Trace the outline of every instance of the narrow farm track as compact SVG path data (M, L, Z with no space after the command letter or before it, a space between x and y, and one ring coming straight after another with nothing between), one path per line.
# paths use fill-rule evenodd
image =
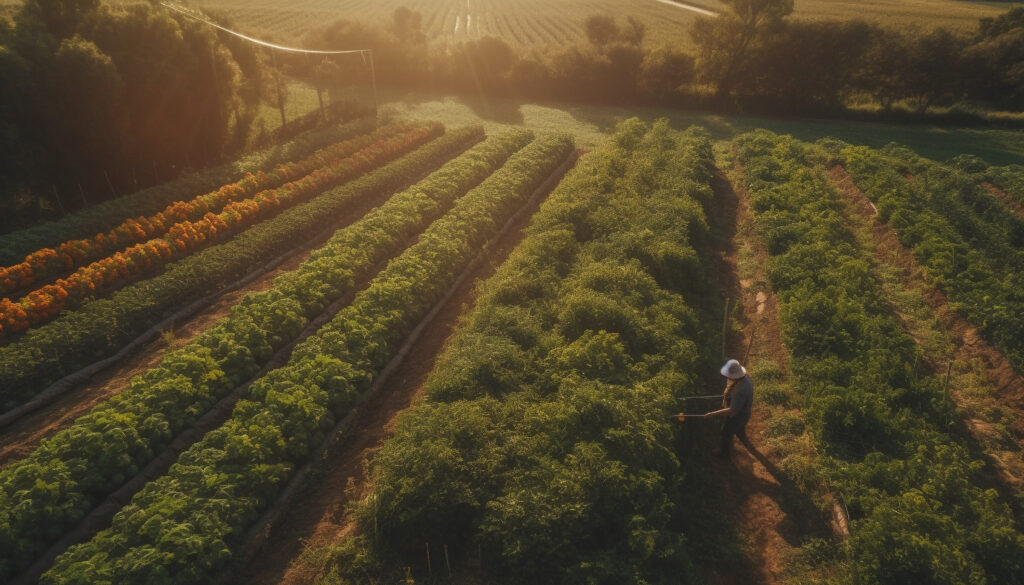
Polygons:
M577 159L573 157L555 172L545 185L518 214L499 237L484 250L477 264L455 288L426 328L378 391L360 407L360 412L346 432L334 440L312 470L308 482L299 489L296 503L261 537L265 539L257 555L227 582L248 585L310 583L315 577L315 570L300 563L302 552L308 547L324 546L359 531L359 526L348 508L351 502L365 497L371 491L366 473L367 463L390 434L398 414L408 408L422 390L422 386L462 315L472 308L477 282L492 275L524 237L523 231L540 205Z
M937 373L954 372L975 363L982 363L986 385L992 391L988 396L966 395L951 386L949 395L963 412L970 413L996 408L1011 412L1010 432L1017 443L1015 450L989 448L984 450L985 456L997 471L997 479L1011 495L1020 493L1024 488L1024 458L1020 449L1024 442L1024 381L999 351L983 339L979 333L950 303L942 292L924 282L923 270L909 250L901 244L896 233L890 226L879 221L875 208L841 165L829 169L829 177L847 203L848 215L869 227L876 243L873 250L876 261L898 269L901 283L906 290L922 290L922 295L953 343L952 366L926 354L930 369ZM965 417L964 424L974 439L984 445L997 445L1002 442L995 427L974 415ZM1019 504L1014 509L1019 521L1024 519L1024 512ZM907 320L901 317L904 326L908 327ZM1018 499L1010 496L1008 502Z
M423 174L392 192L383 192L357 202L331 225L318 231L283 254L283 260L268 270L264 267L241 279L242 286L232 286L207 298L204 307L175 319L173 330L175 343L169 348L156 332L150 330L141 336L138 349L110 363L115 369L105 369L96 373L82 384L73 384L59 393L40 397L4 415L10 422L3 421L0 436L0 467L27 455L41 441L62 429L96 405L127 388L131 377L156 364L170 350L181 346L200 334L230 312L231 307L249 293L267 290L278 275L296 268L315 250L324 244L334 232L356 221L372 209L380 205L394 192L398 192L430 173Z
M815 508L809 496L781 472L781 455L760 440L765 430L765 408L758 405L755 379L755 406L746 431L752 444L737 446L730 460L714 459L711 463L716 484L721 487L730 518L746 541L746 563L729 573L720 572L711 578L712 582L726 584L770 584L782 582L787 558L809 537L829 537L833 531L825 520L813 513ZM712 183L716 203L712 219L721 231L721 248L712 259L712 270L724 295L740 302L737 308L742 329L727 337L728 356L743 360L749 346L752 352L744 365L749 369L761 359L773 360L785 373L790 358L783 344L778 323L778 303L771 290L759 290L758 285L766 281L767 250L754 231L748 195L738 180L735 186L723 172L716 170ZM750 246L756 259L757 273L754 279L740 280L738 268L739 248ZM714 435L711 442L717 444L719 424L709 424L708 435ZM742 169L737 165L732 172L741 177Z

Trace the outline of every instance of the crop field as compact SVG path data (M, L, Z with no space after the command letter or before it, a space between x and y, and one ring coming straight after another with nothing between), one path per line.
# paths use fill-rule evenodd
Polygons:
M6 150L0 171L0 585L304 585L597 583L801 585L1024 584L1024 131L1022 6L968 39L918 33L937 25L966 31L1007 4L953 0L796 0L796 19L870 18L895 28L791 25L782 17L753 22L721 14L722 0L250 0L193 0L252 36L297 46L312 29L343 17L386 24L400 5L420 11L428 46L399 26L354 65L221 32L149 3L122 9L90 1L37 1L6 25L18 2L0 4L0 142ZM594 12L634 17L646 26L649 44L689 44L689 25L702 14L715 18L686 52L640 47L633 29L598 20L592 48L544 49L586 40L582 22ZM491 34L517 47L459 43Z
M0 580L12 583L79 584L169 581L263 583L352 569L345 556L368 541L340 536L373 530L374 544L419 578L450 551L449 564L476 563L516 581L571 578L584 564L607 580L701 582L701 575L763 570L759 555L797 559L793 575L844 574L854 583L927 575L939 582L1012 582L1023 575L1023 458L1024 282L1024 170L963 155L941 164L901 147L872 148L830 138L810 143L761 129L716 142L704 128L673 129L669 121L626 120L577 161L570 135L400 119L386 122L363 118L302 136L280 149L81 212L71 219L3 235L0 377ZM745 352L761 393L750 433L753 444L736 464L779 488L713 487L736 469L707 461L708 425L669 418L693 397L714 393L721 350ZM731 509L744 498L760 499L758 515L709 519L702 510ZM92 381L111 362L129 362L129 373ZM780 514L802 531L796 540L777 537ZM355 496L364 500L359 513L327 521ZM721 547L734 561L705 560L706 547ZM380 449L364 467L364 434ZM754 529L746 548L735 546L741 532ZM706 543L708 521L720 537Z
M490 35L518 45L539 45L569 43L585 40L582 24L587 16L598 13L634 17L646 26L649 40L655 44L689 44L688 27L699 12L675 5L671 0L343 0L336 1L312 0L284 3L265 0L199 0L198 5L228 15L238 26L283 40L295 41L312 27L340 18L359 19L386 24L396 7L404 6L422 13L425 33L431 38L458 41ZM924 27L945 26L959 30L972 30L980 17L996 15L1006 8L998 2L970 2L959 0L874 0L867 2L851 0L797 0L795 16L805 18L864 19L902 26L912 23ZM690 3L695 7L714 11L723 8L716 0L700 0Z
M571 43L586 40L582 22L588 16L596 13L634 17L646 26L649 41L654 44L689 45L689 24L704 11L721 11L722 5L716 0L696 0L684 3L699 10L679 6L672 0L308 0L283 3L266 0L197 0L197 6L228 16L239 29L295 44L311 29L342 18L386 24L397 7L404 6L422 13L424 30L428 38L455 41L494 36L516 45L531 46ZM864 19L900 27L911 26L925 28L943 26L956 30L969 31L975 28L979 18L996 15L1006 9L1006 3L954 0L797 0L795 15L802 19ZM21 0L0 0L0 15L12 12Z

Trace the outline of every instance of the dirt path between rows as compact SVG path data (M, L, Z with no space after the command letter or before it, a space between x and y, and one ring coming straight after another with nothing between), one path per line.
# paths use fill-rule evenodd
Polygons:
M212 304L170 331L167 339L158 338L117 366L98 375L77 389L55 398L52 404L18 419L0 432L0 466L5 466L30 454L42 441L69 426L79 417L87 413L97 405L127 389L132 378L159 363L167 353L187 344L229 314L232 307L248 294L268 290L278 275L295 269L328 240L334 232L349 225L383 202L390 193L371 197L340 217L334 225L312 240L303 244L292 252L292 256L278 266L244 286L222 294Z
M925 300L954 344L953 365L981 363L991 395L985 396L966 396L952 388L950 394L957 406L967 412L996 408L1007 409L1013 414L1010 430L1018 442L1016 450L985 454L998 471L999 480L1012 491L1024 490L1024 459L1021 454L1020 445L1024 444L1024 378L1017 374L1003 355L983 338L964 316L952 308L944 294L925 282L924 272L909 249L903 246L893 228L879 221L877 211L868 198L857 186L844 167L836 165L829 170L829 177L839 192L847 201L848 212L856 215L856 219L869 227L875 242L874 253L876 261L899 269L900 283L907 290L922 290ZM992 426L979 418L970 415L964 422L974 438L983 444L997 444L1003 441ZM950 366L931 357L929 367L934 373L945 373ZM907 326L906 318L900 315L901 321ZM1018 518L1023 512L1017 510Z
M305 566L299 557L306 548L325 546L359 531L358 523L349 510L350 503L365 498L372 489L367 476L368 463L391 433L398 415L409 407L422 392L422 386L446 343L453 333L460 317L473 308L477 283L490 277L524 238L523 231L547 194L527 206L521 217L511 225L509 230L486 250L486 258L456 290L379 392L361 407L363 413L320 462L297 498L302 503L294 505L280 522L273 527L259 554L233 581L239 585L287 585L312 582L320 566Z
M988 182L982 182L982 187L1002 202L1009 210L1020 218L1024 218L1024 208L1021 204L1000 188Z
M718 572L708 580L721 584L779 584L783 579L787 561L808 537L828 538L834 531L825 519L821 518L810 498L781 471L782 455L763 440L767 413L766 407L757 403L757 381L755 377L755 406L747 429L750 445L737 444L731 459L710 458L716 482L721 487L732 521L746 541L746 565L729 572ZM735 185L719 169L711 182L715 195L714 222L721 231L722 244L718 256L712 259L712 268L723 294L737 304L734 312L743 329L727 338L728 355L741 361L748 368L762 360L771 360L787 372L789 359L778 324L778 301L766 284L767 250L755 233L748 195L740 182ZM739 274L739 248L748 245L756 261L756 275L748 280L741 280ZM716 443L719 424L712 424L714 437ZM742 175L742 170L737 163L733 175ZM749 359L744 359L749 345L751 349Z

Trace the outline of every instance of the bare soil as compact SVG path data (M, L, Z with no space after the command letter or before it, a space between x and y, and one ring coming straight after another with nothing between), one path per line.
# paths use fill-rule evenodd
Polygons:
M1024 378L1017 374L1003 355L983 338L961 313L952 308L944 294L926 281L923 270L909 249L901 244L896 233L890 226L878 220L877 211L844 168L837 165L829 170L830 179L847 201L849 210L870 227L876 244L874 254L878 262L899 268L901 281L907 289L917 288L925 291L924 297L955 346L953 359L956 363L981 363L992 392L988 398L968 397L954 391L949 393L957 406L964 409L976 409L980 406L1010 409L1014 415L1010 430L1024 443ZM1009 490L1018 491L1024 488L1024 480L1020 476L1020 470L1024 469L1024 461L1019 450L1015 453L989 454L988 459L998 471L999 479ZM964 421L966 427L975 439L983 443L999 442L995 429L982 421L972 418ZM932 361L929 365L933 372L945 373L949 364Z
M724 584L769 584L782 582L787 560L808 537L827 537L831 532L827 522L817 512L811 499L780 470L782 455L760 440L765 429L766 409L757 403L755 379L755 405L751 419L747 426L748 443L736 448L731 459L714 458L711 462L716 482L720 485L730 518L746 540L744 565L727 572L716 566L708 577L709 582ZM759 284L767 281L764 270L769 255L754 231L748 193L739 185L737 189L721 171L717 171L712 183L716 204L713 220L722 231L723 241L719 256L713 259L712 271L716 274L723 294L740 302L737 308L741 329L727 338L728 355L740 360L747 367L761 359L770 359L787 371L789 359L778 324L778 302L772 290L759 290ZM739 280L738 251L742 243L752 247L758 267L755 279ZM712 423L713 433L717 439L718 424Z

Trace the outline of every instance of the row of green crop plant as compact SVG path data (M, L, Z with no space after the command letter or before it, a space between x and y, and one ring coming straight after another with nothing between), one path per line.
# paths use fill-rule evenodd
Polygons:
M986 194L977 193L982 188L971 177L931 164L922 164L920 173L912 180L908 180L893 157L865 147L846 147L841 150L841 158L857 184L876 205L881 220L895 229L902 244L911 249L932 283L940 288L981 332L983 336L1001 350L1018 372L1024 372L1024 250L1012 241L1012 232L1002 228L995 222L978 215L973 206L998 205ZM1002 208L985 214L1012 218L1008 210Z
M987 180L1000 189L1020 205L1024 205L1024 166L1016 165L1011 165L1002 167L988 167L982 174L983 178Z
M944 164L925 159L908 148L890 145L876 152L891 159L893 168L904 174L912 188L912 196L921 198L923 203L947 219L965 241L994 259L1006 260L1020 269L1024 269L1024 219L1016 215L984 188L981 178L987 169L983 162L972 156L959 156Z
M443 126L436 123L429 125L411 125L399 128L392 135L390 127L369 135L366 147L351 153L350 146L360 145L365 139L358 138L341 145L336 154L329 155L326 164L299 178L274 189L262 190L251 197L230 202L217 214L209 212L197 221L184 221L171 225L163 235L138 244L82 267L66 277L32 291L16 303L4 298L0 299L0 336L16 333L49 320L86 299L95 298L160 269L170 262L190 255L214 243L230 239L233 235L286 209L317 196L327 189L351 180L392 160L443 133Z
M679 396L700 392L699 370L712 367L696 340L715 334L709 310L697 308L714 294L701 255L709 233L705 209L713 203L710 182L711 142L704 130L673 131L664 120L649 126L635 119L623 123L605 146L586 155L541 208L521 245L480 290L476 307L460 326L425 385L425 399L400 417L394 435L374 457L373 493L363 506L364 526L403 565L422 566L424 542L436 551L448 546L457 558L480 553L489 573L508 583L684 583L698 581L687 539L684 516L701 502L681 488L685 472L677 455L669 414L676 411Z
M295 181L320 169L328 167L385 138L392 137L410 125L393 124L374 129L374 120L363 119L345 126L348 136L343 140L320 149L303 159L281 164L267 172L250 173L237 181L221 185L218 189L192 198L175 201L156 213L145 216L124 216L124 220L109 230L86 238L69 239L56 246L38 249L27 255L21 263L0 268L0 294L4 295L48 280L132 246L166 234L177 223L200 220L208 213L220 213L229 203L241 201L263 191L279 187L287 182Z
M162 184L100 203L67 215L58 220L44 223L11 233L0 235L0 265L11 265L21 261L32 252L43 248L54 247L67 240L88 237L99 232L107 232L128 217L152 215L174 202L191 198L242 178L248 173L270 172L283 163L307 156L311 153L330 144L370 131L377 123L373 118L360 118L349 123L308 132L288 142L247 156L227 164L188 174Z
M384 166L338 189L331 190L309 202L292 208L241 233L226 243L210 247L170 265L163 274L125 287L106 298L89 302L49 323L29 331L22 337L0 348L0 408L8 410L35 396L42 388L60 378L116 353L119 349L184 304L221 289L266 263L267 259L288 250L314 230L331 225L340 214L378 195L403 188L438 166L464 147L466 137L430 143L404 158Z
M1015 583L1024 581L1024 539L1008 507L993 490L982 487L981 464L954 431L958 417L938 375L919 376L916 368L921 352L886 302L872 273L870 255L858 246L842 215L842 202L824 175L826 151L760 130L737 139L734 144L743 163L757 229L769 248L768 277L779 299L783 337L792 356L792 378L822 455L819 470L850 508L852 539L830 559L840 567L830 582L888 584L923 583ZM885 207L881 213L895 217L893 207Z
M0 579L18 571L81 519L82 515L139 470L222 397L257 372L273 353L295 337L306 321L349 292L383 260L399 252L412 236L422 231L460 197L486 178L532 138L525 130L495 136L459 156L421 182L399 194L352 225L342 229L297 268L276 278L272 290L247 295L226 318L185 346L167 355L157 366L132 379L128 389L46 441L30 456L0 471L0 506L8 511L0 520ZM452 145L448 152L435 151L443 155L483 136L481 127L453 131L440 140Z
M416 243L399 256L321 330L295 348L289 363L255 382L249 397L238 404L229 420L183 454L167 475L147 485L114 519L112 527L65 553L43 577L42 583L206 583L227 566L235 547L298 464L308 459L337 419L346 415L416 325L443 296L472 258L572 151L571 139L555 136L538 139L508 160L507 164L458 201L451 211L431 225Z

